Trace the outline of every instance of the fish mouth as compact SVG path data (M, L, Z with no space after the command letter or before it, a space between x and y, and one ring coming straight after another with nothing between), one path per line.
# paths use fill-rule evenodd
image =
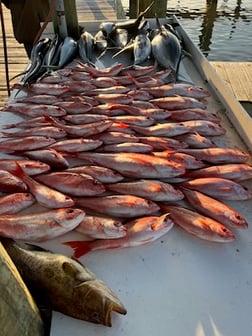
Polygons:
M106 306L107 306L105 310L106 312L105 316L104 317L104 325L110 327L112 327L112 313L113 311L123 315L125 315L127 314L127 310L125 308L122 304L118 304L110 301L111 302L108 302Z
M107 309L106 308L106 313L104 317L104 325L110 327L112 327L112 315L111 317L112 313L111 315L113 308L111 303Z

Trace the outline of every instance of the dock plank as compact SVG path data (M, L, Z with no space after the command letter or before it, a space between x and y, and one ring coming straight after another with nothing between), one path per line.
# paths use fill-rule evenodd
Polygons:
M115 0L105 0L107 1L99 0L86 1L80 0L76 0L76 5L78 20L81 24L81 22L99 20L110 20L114 21L117 20L117 8L116 10L117 5Z
M234 94L237 99L242 102L252 102L252 62L211 62L217 72L227 84L230 88Z
M10 12L4 5L2 5L6 38L7 47L8 65L8 71L10 80L14 76L23 71L27 65L28 61L28 58L25 51L23 45L18 43L14 37ZM2 30L0 30L0 107L2 107L8 98L8 94L7 87L5 69L5 62L3 44ZM13 84L10 82L10 86Z

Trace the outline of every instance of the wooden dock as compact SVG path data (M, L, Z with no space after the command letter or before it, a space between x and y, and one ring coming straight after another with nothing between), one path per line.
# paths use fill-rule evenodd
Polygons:
M234 93L237 99L242 102L252 102L252 62L211 62L211 64L216 70L221 77L222 77L229 87Z
M10 12L6 8L4 5L2 5L3 13L6 38L8 58L9 78L11 78L15 75L23 71L28 63L28 59L25 51L22 45L17 42L13 36L13 32ZM0 106L2 106L8 97L7 87L5 75L5 63L3 43L2 31L1 29L0 36L0 50L1 48L0 55Z
M251 109L252 97L252 62L211 62L212 65L234 93L235 97L247 107ZM100 0L86 1L76 0L76 4L79 22L102 20L107 20L114 21L124 16L123 10L120 1L112 0L108 0L104 1ZM3 11L8 51L9 75L10 78L24 70L28 62L28 59L23 46L16 41L13 34L11 19L9 11L2 5ZM0 35L0 106L1 108L8 98L8 94L5 77L5 62L3 50L2 33L1 30Z
M237 99L242 105L252 118L252 62L211 62L211 64L215 69L219 75L224 81L231 90Z

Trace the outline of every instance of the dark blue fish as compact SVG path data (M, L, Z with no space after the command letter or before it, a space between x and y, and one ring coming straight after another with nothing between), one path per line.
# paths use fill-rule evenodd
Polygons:
M44 66L48 67L49 66L53 66L57 65L59 61L60 51L61 39L59 35L57 34L56 33L54 37L52 40L49 48L44 57Z
M58 69L62 68L69 63L76 57L78 50L78 45L76 41L71 37L70 36L66 36L63 41L60 48L60 53L59 62L57 66Z
M79 55L83 63L88 64L92 63L92 59L94 50L94 38L92 34L86 31L82 33L78 41L77 40Z
M177 75L179 65L182 55L182 49L180 41L176 35L170 30L160 25L157 18L158 29L159 27L159 32L155 34L151 42L152 48L152 53L155 59L160 66L167 69L171 68L175 75Z

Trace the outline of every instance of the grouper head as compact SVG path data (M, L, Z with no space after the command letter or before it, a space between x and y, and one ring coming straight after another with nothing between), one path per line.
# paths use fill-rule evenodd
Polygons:
M94 274L88 270L80 263L76 260L71 259L61 255L59 261L60 267L57 268L57 274L50 280L51 288L55 286L54 291L50 290L50 301L53 309L75 318L112 327L112 311L122 314L126 314L127 312L122 303L112 291L108 288L104 282L96 278ZM58 281L61 277L65 281Z
M40 297L54 310L75 318L107 326L112 326L112 311L122 314L126 314L127 312L122 303L112 291L108 288L104 282L99 279L88 269L83 264L76 260L61 254L53 253L37 246L25 244L25 248L12 240L0 238L7 251L18 269L25 283L30 291Z

